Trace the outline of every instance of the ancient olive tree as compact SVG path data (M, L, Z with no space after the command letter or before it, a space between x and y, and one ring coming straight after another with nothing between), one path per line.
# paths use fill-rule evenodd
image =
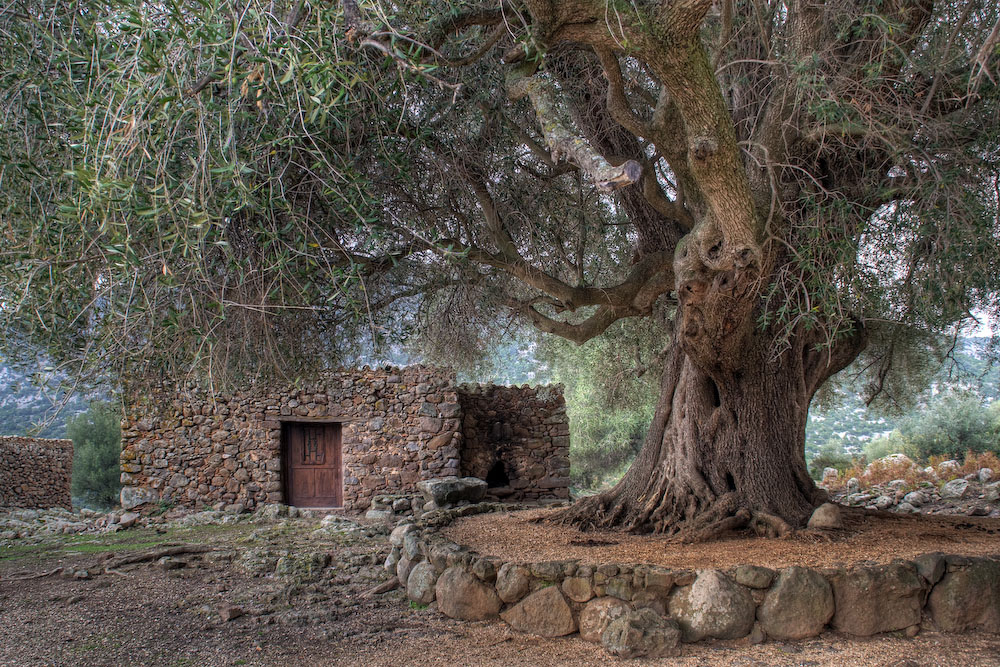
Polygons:
M379 3L74 3L17 1L3 10L0 149L5 248L0 256L0 297L9 351L20 341L42 342L61 359L87 355L116 363L144 359L144 372L282 366L291 358L327 359L348 340L377 339L388 332L421 330L453 357L511 316L582 344L623 318L664 315L672 338L663 358L660 400L642 451L620 484L569 509L562 518L583 525L675 532L699 539L746 525L770 534L801 526L823 496L808 476L802 447L808 406L819 386L863 353L874 392L891 390L891 367L917 332L945 332L982 313L998 313L998 54L1000 11L990 0L665 0L654 2L564 1Z

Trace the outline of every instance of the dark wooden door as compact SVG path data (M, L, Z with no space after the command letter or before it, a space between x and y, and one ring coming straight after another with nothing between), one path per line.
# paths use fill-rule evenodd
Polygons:
M285 423L283 428L286 480L286 500L289 505L300 507L339 507L343 505L342 481L341 425L337 423Z

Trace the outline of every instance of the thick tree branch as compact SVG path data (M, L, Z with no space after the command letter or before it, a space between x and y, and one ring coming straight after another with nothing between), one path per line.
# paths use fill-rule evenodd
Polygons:
M628 160L620 165L612 165L573 127L569 112L565 107L548 74L544 72L530 75L524 66L519 66L508 76L507 87L509 96L515 101L526 97L530 99L554 162L559 162L564 156L576 164L594 181L598 188L604 191L611 191L637 183L642 174L642 166L634 160Z

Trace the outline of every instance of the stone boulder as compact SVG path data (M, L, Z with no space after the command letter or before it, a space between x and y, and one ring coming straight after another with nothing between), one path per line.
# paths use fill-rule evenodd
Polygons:
M1000 481L986 485L984 488L984 499L988 502L995 502L1000 500Z
M125 510L129 510L144 504L149 504L157 502L159 498L158 494L153 490L142 487L136 487L126 486L121 488L120 497L120 505Z
M551 585L534 592L519 603L502 613L501 618L517 631L545 637L560 637L577 631L577 625L570 607L557 586Z
M601 641L603 633L612 621L626 614L632 610L632 605L617 598L607 597L593 599L587 603L580 614L579 621L580 636L584 640L597 643Z
M435 600L435 586L437 579L437 574L433 565L427 561L423 561L414 566L407 577L406 592L408 599L418 604L427 605Z
M502 602L511 603L517 602L529 592L531 585L531 578L529 570L522 566L510 563L504 563L498 571L496 579L496 590Z
M842 527L842 520L839 506L833 503L824 503L814 510L808 522L807 527L813 529L836 529Z
M683 642L694 642L707 638L734 639L746 636L752 629L755 616L755 605L749 590L737 584L717 570L702 570L692 585L675 588L668 600L669 615L676 620L681 628Z
M757 610L757 617L765 633L770 637L783 640L795 640L818 635L834 614L834 597L829 583L815 571L800 567L790 567L780 571L774 584L767 592L761 605Z
M458 566L448 567L438 579L435 588L435 594L439 610L447 616L460 620L483 620L496 617L502 604L501 600L493 588L482 583L477 578Z
M991 468L985 467L980 469L979 470L977 476L978 481L983 484L990 482L994 476L994 472Z
M957 471L961 466L957 460L948 460L937 464L936 471L937 475L945 475Z
M618 657L627 659L637 657L658 658L677 655L681 632L678 625L675 621L664 618L649 608L641 608L626 613L612 621L601 635L601 643L608 652Z
M960 499L965 496L969 486L969 481L962 479L956 479L948 482L942 487L940 492L943 499Z
M930 594L927 607L938 629L944 632L964 632L972 630L1000 633L1000 561L975 560L967 567L946 573Z
M923 491L917 490L907 493L903 498L903 502L907 503L914 507L920 507L928 502L929 502L927 496Z
M575 602L584 603L590 600L594 596L592 583L590 577L567 577L561 584L562 591L569 599Z
M925 585L914 564L900 562L884 566L859 568L839 571L829 577L834 592L835 610L831 623L836 630L860 636L864 636L904 629L920 622L922 602Z
M462 501L473 503L481 501L486 496L487 484L484 480L472 477L447 476L435 479L424 480L417 483L417 487L428 502L433 502L438 508L456 504Z

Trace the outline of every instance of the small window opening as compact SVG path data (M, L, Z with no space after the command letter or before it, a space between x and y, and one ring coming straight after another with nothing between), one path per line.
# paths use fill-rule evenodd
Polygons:
M487 482L488 488L496 488L509 486L510 482L509 478L506 472L505 467L502 461L497 461L487 473L485 481Z

